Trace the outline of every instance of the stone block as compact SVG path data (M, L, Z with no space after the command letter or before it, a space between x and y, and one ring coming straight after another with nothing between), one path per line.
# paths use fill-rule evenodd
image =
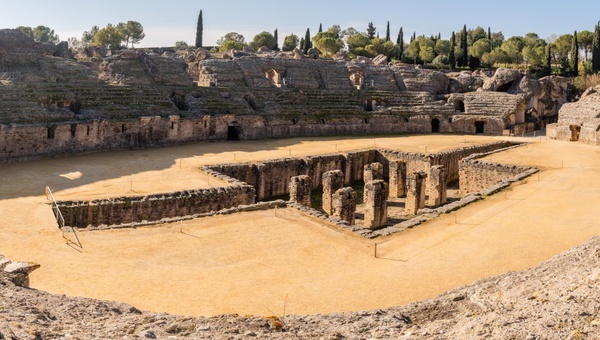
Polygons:
M296 176L290 178L289 187L290 201L304 205L310 207L311 205L311 195L312 187L311 180L310 176L304 175Z
M405 208L406 212L412 215L417 214L418 210L424 208L425 206L426 181L427 175L425 172L413 172L407 175L407 195L406 199Z
M375 229L386 225L387 221L387 184L382 180L374 180L365 184L365 190L364 194L365 200L364 221L364 225L366 228Z
M396 198L401 197L406 195L406 176L407 170L406 162L397 160L389 162L389 198Z
M342 188L344 184L344 173L340 170L334 170L323 173L322 180L323 191L322 198L322 208L327 215L332 215L332 197L334 193L338 190Z
M355 225L355 217L356 207L357 193L353 188L349 187L345 187L337 190L332 196L332 211L331 216L334 216L346 221L351 225Z

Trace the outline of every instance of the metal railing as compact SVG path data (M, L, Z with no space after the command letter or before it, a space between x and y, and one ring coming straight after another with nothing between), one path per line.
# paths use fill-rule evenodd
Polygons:
M51 201L52 210L58 225L59 229L62 231L63 235L62 235L64 239L73 244L78 246L79 248L83 248L81 243L74 228L66 225L64 218L49 186L46 186L45 192L47 199ZM65 236L65 232L69 232L73 234L76 242L74 242Z

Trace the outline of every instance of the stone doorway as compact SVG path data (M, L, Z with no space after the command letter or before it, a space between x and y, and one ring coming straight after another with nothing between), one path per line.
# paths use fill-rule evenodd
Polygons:
M431 124L431 132L434 133L439 133L440 131L440 123L439 119L435 118L437 119L432 119Z
M477 121L474 123L476 132L474 133L479 134L484 134L485 132L485 122L481 121Z
M579 141L580 134L581 130L581 126L574 125L570 125L571 136L570 141L575 141L573 142Z
M240 139L240 127L238 122L234 121L228 125L227 138L228 141L239 141Z

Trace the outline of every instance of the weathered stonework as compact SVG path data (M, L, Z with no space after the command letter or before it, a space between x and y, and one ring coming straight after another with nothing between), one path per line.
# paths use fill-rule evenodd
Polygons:
M428 193L428 206L437 206L445 204L447 201L447 193L446 172L444 166L432 166L428 178L429 178Z
M299 176L295 176L290 178L289 187L290 197L290 201L304 205L310 207L311 205L311 196L312 186L310 177L306 175L301 175Z
M337 217L344 221L348 222L351 226L355 224L355 218L356 206L357 194L355 190L350 187L346 187L337 190L332 196L332 211L331 216Z
M406 162L401 161L397 160L392 160L394 161L389 161L389 198L398 198L406 195L406 181L407 169Z
M405 204L405 208L406 212L412 215L416 215L419 209L425 208L426 184L427 174L424 172L413 172L408 174L407 179L407 195Z
M384 168L382 164L378 162L374 162L376 163L372 163L364 165L364 169L363 180L365 184L365 192L367 183L377 180L379 180L383 179L384 173ZM364 202L367 202L367 198L365 194L363 197L364 198Z
M387 184L382 180L374 180L365 184L365 190L364 195L365 199L364 222L364 227L371 229L375 229L386 225L387 221Z
M333 194L343 187L344 183L344 175L342 171L338 170L334 170L323 173L323 177L322 184L323 188L322 201L322 208L326 214L331 215L333 214L333 210L332 199Z

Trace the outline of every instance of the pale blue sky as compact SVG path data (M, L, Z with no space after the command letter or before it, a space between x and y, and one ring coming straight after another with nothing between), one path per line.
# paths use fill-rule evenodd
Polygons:
M115 24L129 20L139 21L144 26L147 36L138 47L169 46L180 40L193 44L198 13L202 8L204 21L204 45L211 45L225 33L233 31L243 34L248 42L256 34L262 31L272 32L278 28L281 45L284 36L294 33L302 37L308 27L314 36L321 22L325 30L335 23L343 28L352 27L363 32L371 20L381 36L385 35L386 25L389 20L394 40L400 27L404 29L406 39L414 32L428 36L439 32L446 40L451 32L460 30L465 23L470 28L491 26L492 31L502 31L506 37L535 32L542 38L583 30L592 30L600 18L600 1L579 1L576 6L570 2L553 0L543 1L515 0L485 1L434 0L426 1L383 0L375 1L306 0L300 1L268 0L254 1L232 0L193 1L189 0L27 0L0 0L0 28L44 25L53 28L63 41L72 36L80 38L82 32L94 25L102 27L109 23Z

